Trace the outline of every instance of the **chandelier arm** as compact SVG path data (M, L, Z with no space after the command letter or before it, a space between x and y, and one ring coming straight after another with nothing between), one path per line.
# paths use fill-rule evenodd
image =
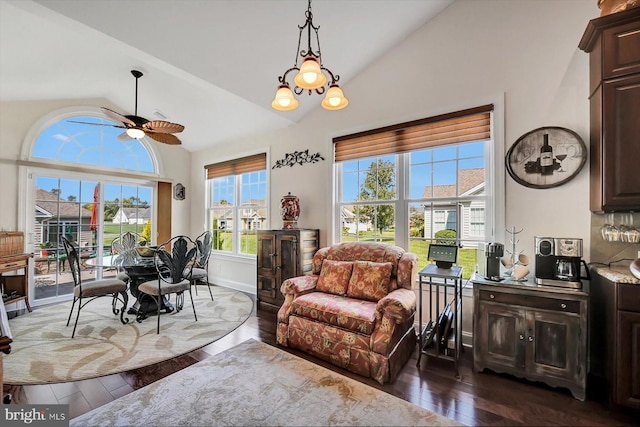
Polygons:
M319 64L322 66L321 48L320 46L319 35L318 31L319 29L319 25L316 29L314 26L316 37L318 49L318 54L317 56Z
M283 75L278 77L278 81L282 84L289 84L286 82L286 78L289 73L295 70L298 71L300 70L299 67L295 66L290 68L283 73Z
M331 79L331 83L328 85L334 84L338 82L340 78L340 76L336 74L335 75L327 68L323 66L321 66L321 70L323 70L327 72L330 75Z

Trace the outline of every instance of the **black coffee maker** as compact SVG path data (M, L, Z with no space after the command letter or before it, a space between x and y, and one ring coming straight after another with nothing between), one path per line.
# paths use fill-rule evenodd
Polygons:
M504 254L504 245L500 243L495 242L485 243L485 251L486 263L485 278L489 280L499 281L503 279L500 276L500 260Z
M565 238L535 237L535 282L539 285L543 285L577 289L582 289L581 274L581 268L584 263L586 273L588 276L588 269L585 262L582 259L582 239L574 238Z

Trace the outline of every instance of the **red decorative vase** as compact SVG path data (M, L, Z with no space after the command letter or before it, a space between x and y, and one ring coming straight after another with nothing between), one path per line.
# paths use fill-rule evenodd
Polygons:
M297 228L297 221L299 217L300 213L300 208L299 201L298 197L293 195L292 196L290 192L281 199L281 214L283 222L282 229L293 229Z

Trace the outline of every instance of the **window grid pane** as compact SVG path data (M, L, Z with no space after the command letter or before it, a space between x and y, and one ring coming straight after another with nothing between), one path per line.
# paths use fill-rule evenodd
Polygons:
M213 250L244 255L257 255L257 230L265 228L267 224L267 175L266 170L254 170L236 175L220 176L207 180L211 194L209 210L209 217L214 240ZM237 170L242 170L242 164L233 163Z

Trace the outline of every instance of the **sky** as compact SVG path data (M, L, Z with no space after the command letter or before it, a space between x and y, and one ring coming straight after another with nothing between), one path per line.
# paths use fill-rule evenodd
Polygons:
M154 172L154 165L151 157L145 146L140 141L133 139L121 141L116 138L124 131L114 123L108 120L85 116L62 120L52 125L42 132L35 143L32 153L34 157L53 159L66 162L87 164L112 168L148 172ZM36 185L47 191L60 187L61 191L61 197L66 200L71 195L83 203L93 202L93 192L97 182L61 179L59 183L57 178L38 177ZM104 200L110 200L137 197L151 204L151 190L131 185L105 184ZM69 120L98 124L105 124L109 126L99 126L88 124L74 123Z

